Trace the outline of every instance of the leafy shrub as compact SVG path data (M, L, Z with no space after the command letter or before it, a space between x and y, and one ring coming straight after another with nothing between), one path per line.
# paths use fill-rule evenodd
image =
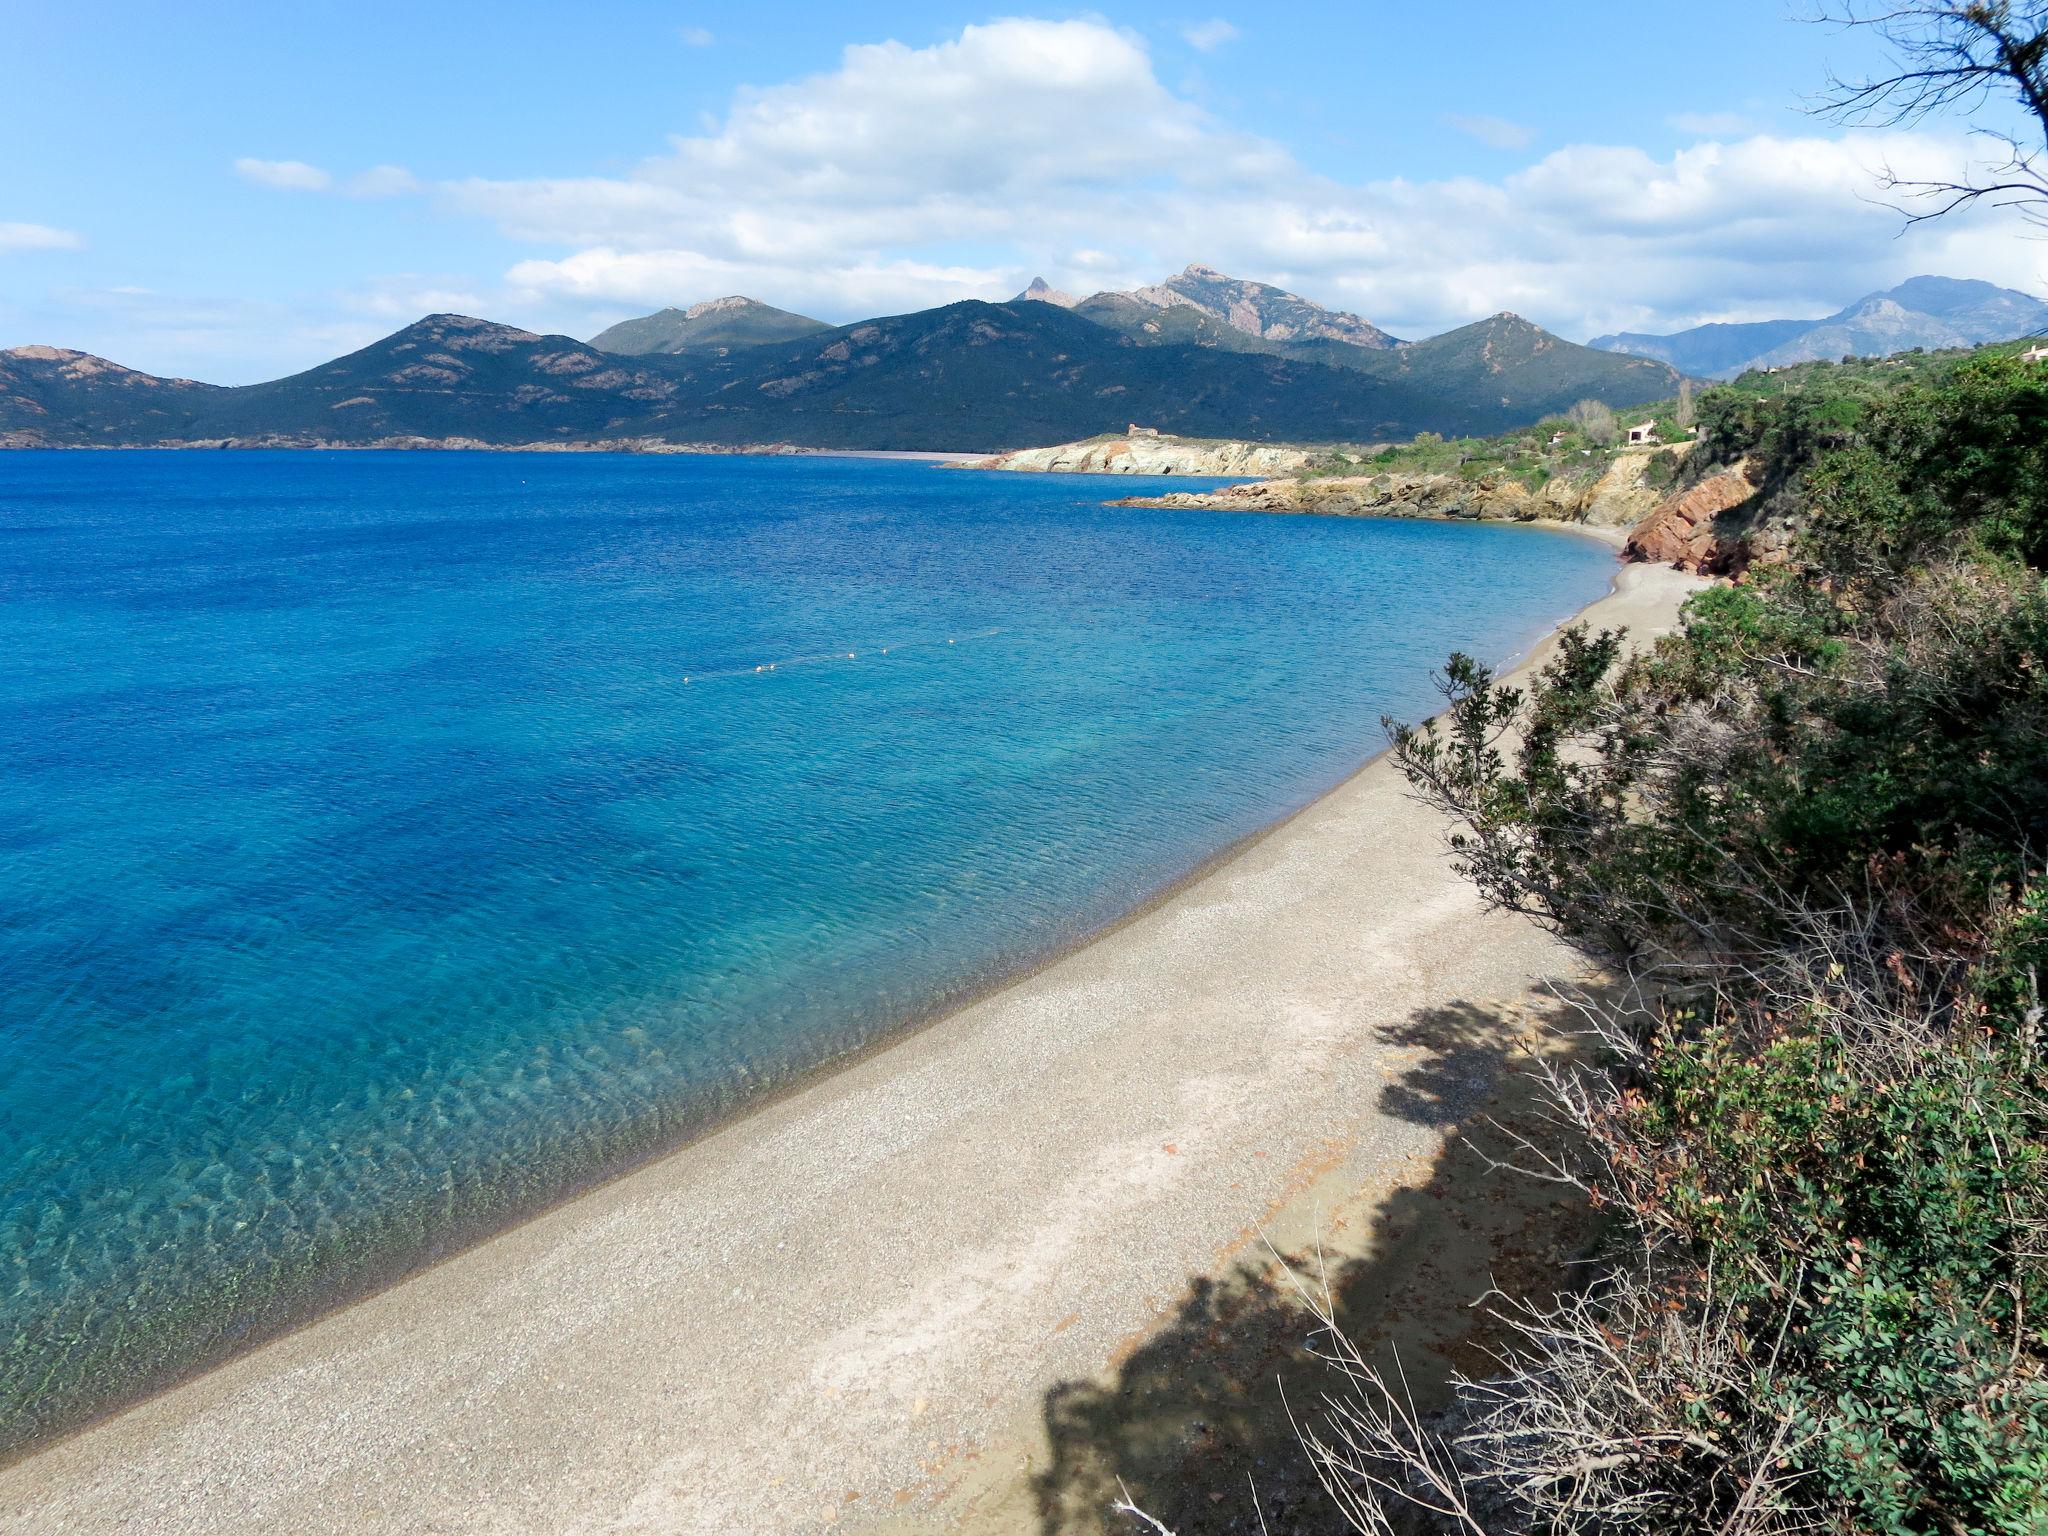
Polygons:
M1621 990L1581 1004L1603 1051L1550 1081L1576 1142L1527 1150L1547 1176L1579 1183L1616 1215L1617 1250L1603 1283L1549 1311L1518 1313L1526 1341L1492 1380L1463 1383L1460 1433L1442 1441L1396 1410L1351 1409L1344 1449L1318 1439L1328 1467L1398 1492L1372 1457L1394 1456L1426 1499L1468 1531L2034 1534L2048 1529L2048 1095L2039 986L2048 950L2048 644L2048 430L2042 377L1994 357L1880 395L1709 391L1699 404L1712 452L1753 455L1816 508L1793 565L1691 599L1680 632L1631 657L1618 634L1574 630L1527 689L1506 687L1466 657L1446 668L1443 722L1395 732L1396 759L1420 792L1458 820L1460 864L1492 903L1531 914L1613 969Z

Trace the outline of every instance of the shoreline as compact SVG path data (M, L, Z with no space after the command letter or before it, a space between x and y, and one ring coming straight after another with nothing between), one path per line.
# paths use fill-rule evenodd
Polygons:
M788 1246L816 1246L812 1226L841 1227L881 1191L860 1177L818 1178L829 1171L805 1166L813 1143L839 1142L856 1150L872 1139L873 1129L860 1124L855 1108L876 1095L897 1100L907 1078L937 1075L940 1101L929 1112L941 1121L892 1151L892 1159L922 1154L937 1163L922 1170L920 1196L902 1208L907 1231L925 1226L936 1212L943 1222L973 1224L1003 1215L987 1209L976 1180L959 1173L964 1127L942 1109L949 1075L957 1092L977 1082L985 1098L994 1088L984 1074L990 1060L1037 1050L1029 1019L1045 1025L1044 998L1069 991L1078 973L1124 968L1116 983L1123 991L1145 981L1144 970L1161 928L1171 930L1213 899L1212 887L1242 880L1252 864L1307 851L1294 845L1321 838L1317 824L1342 816L1344 801L1385 794L1387 774L1382 754L1301 810L1227 849L1116 922L1010 979L986 995L920 1026L913 1024L853 1056L840 1059L677 1150L615 1177L566 1203L183 1384L58 1441L0 1471L0 1512L33 1522L55 1508L65 1512L58 1523L25 1528L74 1530L121 1529L197 1530L234 1527L237 1522L264 1523L275 1530L406 1530L421 1529L564 1529L560 1505L551 1517L520 1518L473 1485L453 1503L489 1520L454 1517L446 1503L424 1508L402 1496L383 1524L360 1510L362 1473L337 1437L371 1403L406 1394L407 1384L443 1381L451 1369L464 1377L471 1390L459 1395L497 1405L504 1416L530 1416L552 1400L541 1382L505 1378L491 1337L491 1307L476 1316L476 1295L523 1294L523 1303L505 1308L501 1322L538 1315L562 1318L583 1311L591 1289L618 1334L641 1335L640 1347L613 1361L615 1372L596 1366L615 1352L572 1326L543 1329L544 1336L522 1335L521 1357L594 1383L601 1405L612 1400L617 1372L646 1382L649 1371L677 1391L676 1369L685 1361L702 1365L704 1340L662 1351L645 1338L649 1321L638 1286L621 1287L614 1263L593 1274L575 1275L579 1253L596 1234L638 1275L662 1253L687 1267L699 1245L672 1241L681 1230L707 1240L706 1248L745 1248L773 1272L802 1259L785 1258ZM1636 593L1651 593L1647 608L1660 623L1694 584L1653 567L1623 567L1608 594L1566 623L1597 616L1615 607L1646 608ZM328 1476L316 1480L326 1491L288 1517L276 1504L293 1501L301 1487L283 1488L257 1474L259 1464L282 1465L284 1459L322 1464ZM711 1330L712 1360L773 1354L776 1340L751 1327L743 1312ZM782 1222L789 1235L766 1250L761 1241L778 1229L774 1211L760 1208L760 1189L779 1187L832 1195L831 1200L813 1200L810 1218ZM760 1173L763 1157L772 1168L764 1187L759 1177L747 1181L747 1196L723 1208L730 1219L706 1226L705 1199L720 1189L720 1175L746 1165ZM529 1479L528 1454L534 1444L555 1444L559 1429L517 1446L508 1444L483 1481L498 1490ZM633 1406L612 1406L609 1443L653 1434L645 1395L626 1394ZM1011 1100L996 1105L997 1129L1012 1139L1029 1136L1040 1117ZM1092 1048L1065 1062L1070 1094L1100 1077ZM447 1467L427 1452L418 1472L421 1492L476 1469ZM565 1489L586 1484L592 1468L570 1457L556 1468L557 1481L574 1508L586 1507ZM703 1434L743 1435L754 1417L720 1411L706 1416ZM689 1283L675 1282L713 1312L723 1311L717 1285L695 1271ZM1048 1223L1030 1219L1031 1187L1009 1211L1013 1227L1021 1216L1026 1249ZM416 1428L445 1419L448 1409L431 1390L414 1404ZM879 1262L864 1269L873 1302L886 1300L892 1263ZM297 1397L295 1385L310 1376L333 1381L339 1400ZM1199 1062L1157 1063L1159 1090L1184 1087L1181 1077ZM614 1480L641 1481L660 1470L653 1464L631 1459L612 1468ZM1100 1343L1083 1312L1052 1330ZM1514 669L1521 673L1554 645L1555 629ZM420 1339L422 1329L442 1341L422 1356L404 1342ZM1449 894L1453 906L1475 905L1459 885ZM296 1414L268 1412L281 1396L296 1405ZM1096 1291L1105 1313L1117 1313L1116 1297ZM1602 536L1603 530L1562 523L1561 530ZM417 1438L408 1438L410 1462L424 1457ZM1391 870L1367 868L1383 887ZM633 1529L629 1523L591 1525L592 1529ZM1399 796L1411 824L1420 812ZM1061 1021L1071 1028L1081 1023L1065 1009ZM866 1452L882 1450L868 1430ZM792 1529L806 1524L791 1505ZM1433 833L1423 838L1436 865ZM662 1280L650 1277L644 1285L661 1291ZM382 1367L366 1364L380 1354L388 1357ZM794 1349L802 1338L784 1338L781 1344ZM1382 939L1370 927L1356 937ZM336 1512L345 1505L352 1513L345 1523ZM848 1231L844 1241L860 1242L859 1231ZM822 1289L833 1291L831 1278L819 1277ZM672 1515L688 1519L685 1508L673 1507ZM905 1470L899 1465L892 1480L900 1484ZM1482 969L1496 957L1476 956ZM648 1202L661 1208L649 1222ZM769 1378L784 1379L788 1372L768 1371ZM1004 1073L1001 1082L1029 1080ZM944 1254L923 1256L942 1265ZM952 1139L934 1143L939 1130ZM593 1487L589 1497L607 1502ZM130 1478L142 1487L123 1489ZM909 1416L924 1419L924 1407Z
M407 437L361 442L318 440L211 439L136 443L69 443L0 441L0 452L38 453L235 452L436 452L532 454L617 454L631 456L761 457L839 457L953 464L970 463L989 457L985 451L851 449L784 443L741 444L673 443L656 439L606 439L556 442L496 443L459 437L434 439Z

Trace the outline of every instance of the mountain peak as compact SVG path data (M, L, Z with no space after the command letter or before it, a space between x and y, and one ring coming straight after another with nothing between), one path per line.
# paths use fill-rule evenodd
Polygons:
M1316 302L1268 284L1234 278L1201 263L1192 263L1162 283L1141 288L1129 296L1158 308L1187 304L1246 334L1275 342L1330 340L1381 351L1399 344L1397 340L1356 314L1328 310Z
M796 340L831 329L824 322L783 310L746 296L730 295L623 321L591 337L590 345L604 352L633 356L656 354L705 354L720 356L741 348Z
M681 311L685 319L698 320L711 315L736 313L770 309L766 305L749 297L735 295L694 303ZM675 313L671 310L664 313Z
M1080 302L1075 296L1053 288L1039 275L1033 278L1031 282L1012 302L1034 301L1049 303L1065 308L1073 308Z

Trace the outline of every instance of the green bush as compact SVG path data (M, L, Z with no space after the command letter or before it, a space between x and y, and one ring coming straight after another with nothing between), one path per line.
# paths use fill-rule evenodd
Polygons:
M1699 401L1710 453L1751 456L1814 511L1790 565L1692 598L1680 632L1629 659L1617 634L1573 631L1528 689L1504 688L1469 658L1452 658L1444 723L1395 733L1397 759L1417 789L1457 819L1460 864L1493 903L1532 914L1634 983L1621 1004L1588 1007L1610 1055L1559 1085L1558 1102L1584 1138L1568 1163L1620 1221L1603 1324L1568 1306L1535 1319L1521 1364L1480 1393L1460 1450L1534 1530L1808 1530L1926 1536L2048 1532L2048 1099L2040 995L2048 951L2048 638L2048 378L1995 356L1869 391L1866 371L1811 370L1849 389L1778 395L1712 390Z

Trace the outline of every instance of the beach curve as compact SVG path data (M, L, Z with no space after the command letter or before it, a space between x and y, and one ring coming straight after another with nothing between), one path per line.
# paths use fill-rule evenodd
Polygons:
M1511 997L1571 966L1568 954L1521 920L1482 912L1441 854L1441 831L1382 759L1173 895L1079 951L679 1152L0 1472L0 1526L29 1531L767 1531L856 1528L870 1517L915 1518L958 1482L961 1467L1055 1381L1095 1370L1286 1196L1292 1171L1336 1140L1388 1176L1430 1150L1442 1130L1381 1114L1373 1094L1392 1050L1374 1028L1438 997ZM1669 626L1693 579L1636 565L1582 617L1644 634Z

